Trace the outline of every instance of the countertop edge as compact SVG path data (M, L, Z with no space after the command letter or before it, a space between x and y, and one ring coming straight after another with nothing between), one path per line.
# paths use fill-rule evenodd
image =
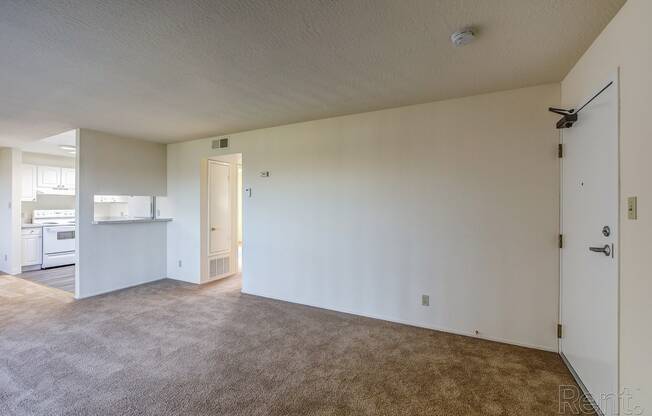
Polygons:
M104 220L92 221L92 224L96 225L117 224L143 223L162 222L169 222L173 220L172 218L160 218L158 219L142 219L120 220Z

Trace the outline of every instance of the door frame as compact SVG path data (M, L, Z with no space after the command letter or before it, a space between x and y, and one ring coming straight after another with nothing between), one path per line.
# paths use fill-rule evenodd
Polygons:
M210 172L211 165L219 165L225 167L229 170L228 183L229 181L229 194L231 209L229 213L232 221L233 213L233 209L232 193L233 195L231 172L231 164L226 162L209 158L207 165L207 201L208 205L207 214L207 226L209 227L208 234L208 241L206 249L206 254L208 257L217 256L225 252L222 250L218 250L214 252L211 252L211 242L210 227L212 222L210 205L211 203L212 193L210 176L211 170ZM231 223L230 228L231 236L233 232Z
M618 396L617 401L617 410L620 414L620 393L621 389L620 370L620 335L621 327L620 323L621 313L620 297L621 289L621 259L622 221L621 216L622 212L621 201L622 190L621 177L621 150L620 71L620 66L608 78L599 83L599 87L595 89L574 108L579 108L586 103L611 81L613 86L616 90L617 106L617 125L616 130L617 150L617 223L618 229L617 244L613 254L618 262L616 273L617 284L616 303L616 362L617 368L616 383ZM603 414L586 387L562 351L563 335L558 340L559 354L583 393L589 400L597 415ZM563 156L559 161L560 182L559 199L559 232L561 237L564 231L563 202L564 193L563 184L564 175L563 162ZM559 256L559 323L563 326L563 260L562 247L560 247ZM563 146L563 137L564 129L560 129L559 136L559 142Z
M200 278L199 283L205 283L222 279L231 276L240 272L238 269L237 224L237 212L240 208L237 203L237 172L238 160L242 161L242 154L238 152L226 154L213 155L201 160L200 167L200 236L201 240L200 249ZM209 264L212 259L220 258L220 253L210 253L210 202L211 198L210 167L212 163L230 166L229 175L231 213L231 228L230 251L229 255L230 259L230 268L227 273L210 277L210 269Z

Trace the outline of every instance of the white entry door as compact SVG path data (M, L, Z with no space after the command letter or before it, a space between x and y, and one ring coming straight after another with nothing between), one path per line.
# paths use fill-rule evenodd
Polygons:
M605 415L617 414L618 372L619 205L618 83L615 77L610 86L578 113L578 120L573 127L562 130L563 153L562 164L562 223L563 245L561 252L561 322L564 330L559 348L599 407ZM608 82L595 88L596 93L606 86ZM578 109L586 103L578 103Z

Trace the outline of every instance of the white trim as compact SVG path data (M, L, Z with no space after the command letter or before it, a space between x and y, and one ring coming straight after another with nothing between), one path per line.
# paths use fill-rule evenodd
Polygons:
M237 169L238 163L230 160L226 161L222 158L229 158L240 155L239 161L242 157L240 152L229 154L209 157L206 161L205 172L202 169L202 174L205 179L204 187L205 191L205 202L200 193L200 236L205 232L205 236L201 240L205 247L200 248L202 254L200 260L200 275L199 284L211 282L232 276L239 273L238 266L237 219ZM217 165L228 168L228 174L230 209L230 248L225 250L218 250L211 253L211 204L211 165ZM230 265L235 267L235 271L231 270L224 274L213 277L210 277L209 265L211 260L218 258L228 258Z
M81 168L80 129L75 129L75 143L76 147L75 162L75 186L76 190L75 195L75 213L76 217L75 224L75 268L74 279L75 283L74 290L74 299L82 299L80 288L80 271L81 267L79 254L80 250L80 206L81 177L80 174Z
M616 345L616 360L617 370L616 381L617 391L620 391L621 386L620 375L620 341L621 327L620 323L621 315L620 295L621 289L621 275L622 263L620 253L622 245L622 216L621 204L622 196L621 173L621 102L620 67L617 67L615 71L608 76L599 86L583 99L576 109L585 105L605 86L611 82L616 90L617 108L617 145L618 150L617 159L617 173L618 177L617 202L617 229L618 233L616 246L614 255L618 263L617 272L616 315L617 313L616 326L616 332L617 336ZM558 339L559 354L583 392L589 399L594 407L598 409L596 412L602 414L594 399L588 391L580 378L566 357L563 352L563 334L562 338ZM563 296L563 284L562 249L560 249L559 262L559 323L563 324L562 304ZM559 207L560 229L560 233L563 235L563 157L560 161L560 203ZM563 129L560 132L560 143L564 144L563 135ZM617 411L619 412L621 403L618 400L618 407Z
M211 165L218 165L227 168L229 173L229 187L231 189L231 180L230 176L231 172L231 164L229 163L212 159L208 159L207 164L207 178L206 185L207 199L208 207L206 212L207 218L207 224L206 224L208 228L207 233L208 239L207 243L206 252L207 258L215 257L227 254L230 254L230 250L218 250L214 252L211 252L211 243L210 245L211 237L211 216L210 203L212 194L211 191L212 186L210 178L211 170ZM231 197L232 190L229 189L229 195Z
M167 277L161 277L159 278L153 278L153 279L121 287L100 291L95 293L87 294L83 296L79 296L75 293L74 299L81 300L90 298L123 290L139 286L146 284L163 280L168 279ZM173 280L175 279L170 279Z
M605 416L604 414L593 398L584 384L564 354L560 351L560 356L563 362L582 391L582 393L589 402L593 409L595 413L599 416Z
M328 310L358 316L411 326L421 328L444 332L457 335L464 336L516 346L541 350L549 352L558 353L557 349L539 345L535 345L501 338L478 335L474 333L450 328L437 326L422 322L410 321L392 317L375 314L369 314L336 307L299 302L288 298L274 297L264 295L249 291L241 290L241 293L256 296L263 298L287 302L299 305Z

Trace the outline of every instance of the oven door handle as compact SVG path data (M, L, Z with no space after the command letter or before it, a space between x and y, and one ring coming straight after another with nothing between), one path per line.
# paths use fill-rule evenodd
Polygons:
M50 253L45 253L45 255L51 258L58 257L70 256L70 255L75 253L75 251L68 251L64 252Z

